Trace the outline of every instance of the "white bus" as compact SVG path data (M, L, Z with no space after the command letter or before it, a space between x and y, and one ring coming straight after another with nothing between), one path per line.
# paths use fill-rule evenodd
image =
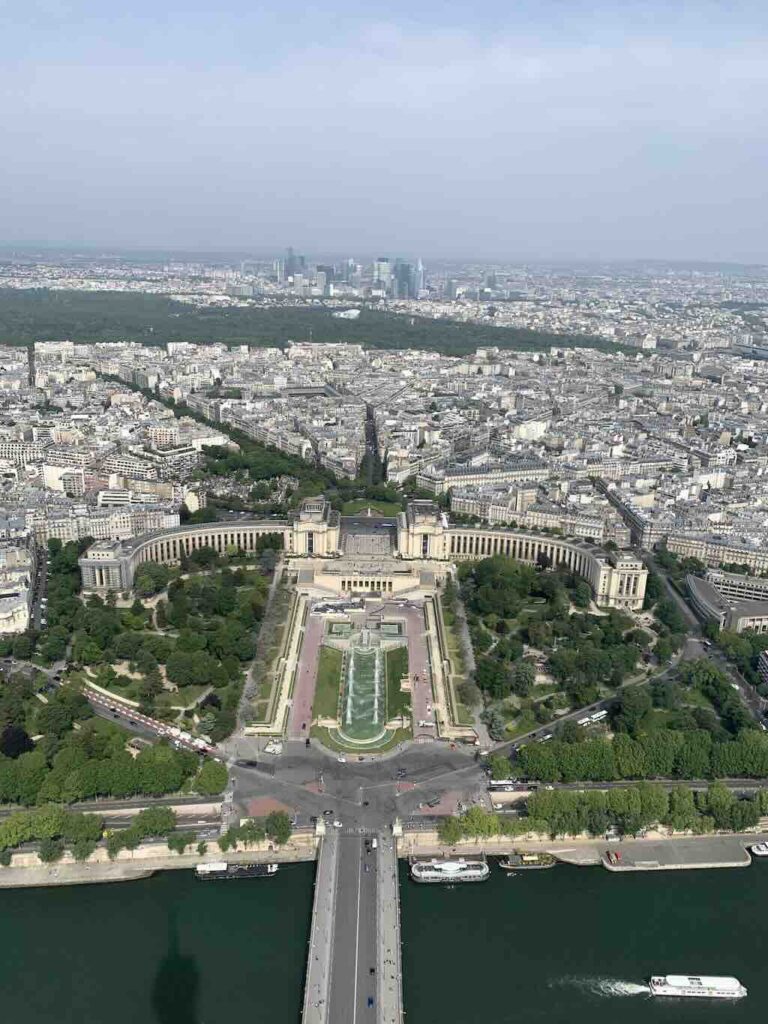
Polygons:
M608 717L608 711L604 709L594 713L590 716L590 720L592 723L601 721Z

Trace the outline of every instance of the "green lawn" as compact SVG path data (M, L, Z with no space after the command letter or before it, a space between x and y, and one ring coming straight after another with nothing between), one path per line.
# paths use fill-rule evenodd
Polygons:
M538 724L535 718L531 712L526 710L514 721L507 723L506 728L508 738L512 739L525 734L536 728Z
M192 685L180 687L177 692L163 691L156 699L156 703L158 707L190 708L198 702L204 693L210 689L209 685Z
M397 516L402 510L401 506L396 504L382 501L369 501L365 499L355 499L344 503L342 507L342 515L349 516L367 512L369 506L373 513L381 516L390 517Z
M339 650L326 646L321 646L319 654L313 709L313 716L336 718L338 714L339 694L341 682L342 654Z
M402 713L404 708L410 706L410 693L400 691L400 680L408 671L408 653L406 645L386 651L387 718L391 719Z

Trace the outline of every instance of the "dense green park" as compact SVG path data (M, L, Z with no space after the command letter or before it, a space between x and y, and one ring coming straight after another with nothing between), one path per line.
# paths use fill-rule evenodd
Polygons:
M530 727L553 720L556 711L590 704L606 690L620 686L637 667L655 639L651 633L635 627L633 620L615 609L598 615L589 611L592 595L588 582L568 571L545 563L537 568L500 556L459 566L459 582L476 663L474 682L488 705L484 714L493 739L504 739L505 722L516 715ZM536 664L530 655L524 657L525 646L539 653L552 682L542 699L535 699ZM444 600L450 605L454 598L449 584Z
M366 307L354 321L333 318L332 310L319 302L308 305L285 304L240 306L236 308L198 307L161 296L129 292L95 292L0 289L0 341L5 344L25 345L42 340L70 340L81 343L131 341L157 346L179 341L203 344L249 345L260 347L283 347L289 340L362 344L374 348L434 350L452 355L464 355L483 345L527 351L547 351L551 347L591 347L606 351L622 351L621 347L596 338L482 324L463 323L394 314Z
M591 737L573 721L557 726L554 739L546 743L527 743L518 750L512 771L522 777L551 782L596 781L663 778L708 779L741 777L768 778L768 736L759 730L728 681L728 677L706 658L680 664L674 678L656 681L651 687L632 687L625 690L612 714L612 736Z

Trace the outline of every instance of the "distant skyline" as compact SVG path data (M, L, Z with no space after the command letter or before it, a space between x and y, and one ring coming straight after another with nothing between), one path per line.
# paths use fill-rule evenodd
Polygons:
M757 0L599 3L582 0L490 1L478 9L426 0L419 5L393 0L380 10L342 0L292 7L224 0L215 8L198 0L98 4L91 0L0 0L0 244L58 245L167 250L279 252L291 244L298 251L544 262L641 260L768 263L768 9Z

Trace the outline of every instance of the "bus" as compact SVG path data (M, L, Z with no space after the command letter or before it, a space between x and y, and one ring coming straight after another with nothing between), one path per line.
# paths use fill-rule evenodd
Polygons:
M603 709L589 716L591 722L593 723L601 721L608 717L608 710Z

